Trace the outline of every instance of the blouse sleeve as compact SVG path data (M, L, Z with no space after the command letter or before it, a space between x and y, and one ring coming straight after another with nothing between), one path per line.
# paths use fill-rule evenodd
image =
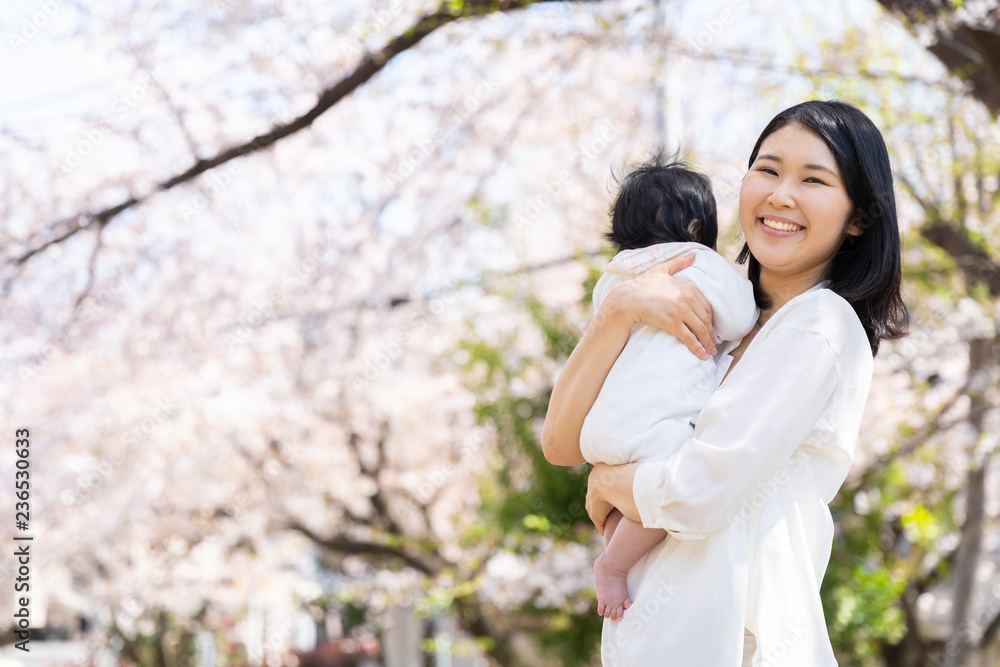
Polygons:
M739 512L741 503L781 470L794 450L807 439L834 398L838 380L838 356L826 337L816 332L790 328L776 328L752 347L706 404L698 420L693 438L668 459L643 463L634 474L633 495L644 526L665 529L680 539L701 539L724 528Z

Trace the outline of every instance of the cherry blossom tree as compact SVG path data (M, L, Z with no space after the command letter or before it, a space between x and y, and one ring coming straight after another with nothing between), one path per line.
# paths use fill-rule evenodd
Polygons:
M726 251L735 251L734 199L750 142L774 110L806 96L862 95L892 143L907 226L907 297L913 305L914 335L881 354L856 468L839 503L839 541L824 593L837 649L851 661L916 642L914 603L951 563L970 556L960 526L993 521L986 474L994 404L989 338L996 311L988 259L996 256L996 168L985 148L997 140L985 114L943 70L930 75L892 54L922 51L897 23L879 23L877 36L848 31L824 53L794 41L795 56L742 46L740 28L769 21L767 9L706 5L689 34L666 33L651 2L309 2L292 7L272 1L136 2L116 6L28 5L5 32L10 53L27 68L56 43L73 56L53 71L88 87L65 92L56 118L38 97L17 102L2 122L4 220L0 235L4 354L3 422L32 432L32 530L37 532L37 594L55 599L68 590L86 600L99 627L94 636L137 664L182 664L206 630L231 664L271 659L292 647L296 622L321 622L332 610L377 629L391 607L406 607L427 620L452 615L478 650L498 664L585 664L595 659L600 627L592 606L592 561L600 544L581 507L586 468L554 469L541 458L536 437L553 380L589 316L587 296L602 262L610 170L659 143L665 53L690 87L686 100L692 152L717 185ZM715 91L735 89L759 102L734 115Z

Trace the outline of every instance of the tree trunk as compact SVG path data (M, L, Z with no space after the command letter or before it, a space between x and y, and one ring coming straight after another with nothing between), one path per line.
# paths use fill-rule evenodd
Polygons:
M423 621L423 637L424 643L422 659L422 663L423 667L436 667L437 663L436 651L428 649L427 645L432 643L436 639L435 620L428 618Z
M910 581L900 600L906 618L907 631L903 638L897 645L883 645L882 656L885 667L922 667L926 664L928 656L928 645L921 636L918 630L916 614L916 602L919 592L917 586Z
M972 652L981 630L976 619L977 615L972 608L972 594L981 548L982 529L985 512L985 481L988 456L980 455L976 450L983 433L987 387L993 360L991 353L996 337L970 340L969 360L970 364L968 387L966 393L970 398L970 423L974 429L975 439L970 458L970 469L968 476L965 519L961 532L961 538L954 570L954 616L952 633L945 647L945 667L965 667L969 662Z

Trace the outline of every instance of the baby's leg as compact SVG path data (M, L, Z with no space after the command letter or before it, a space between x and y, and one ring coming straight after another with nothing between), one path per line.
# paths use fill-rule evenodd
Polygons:
M604 532L603 536L606 550L610 542L616 528L623 517L623 515L617 508L613 508L605 521Z
M598 604L598 614L612 620L621 620L625 609L632 605L628 598L627 579L628 570L646 553L666 536L666 531L659 529L649 529L636 522L622 517L614 528L612 538L606 542L606 549L596 560L594 569ZM605 537L609 533L606 526Z

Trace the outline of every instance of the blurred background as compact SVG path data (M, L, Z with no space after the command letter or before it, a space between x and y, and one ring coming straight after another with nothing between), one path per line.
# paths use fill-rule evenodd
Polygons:
M172 0L5 0L0 27L0 285L2 476L4 558L0 559L1 665L266 665L503 666L598 665L599 632L591 567L601 543L583 508L587 467L555 468L542 459L538 435L554 378L590 318L589 292L610 254L604 241L614 174L660 145L679 150L713 179L720 206L720 250L732 259L741 244L735 219L738 190L754 140L774 113L806 99L842 98L863 108L882 130L892 156L905 243L905 294L913 325L908 339L882 346L853 469L833 507L838 530L822 591L827 623L842 666L1000 665L1000 499L995 452L1000 444L1000 128L1000 10L994 0L607 0L533 3L525 0ZM16 577L13 536L30 534L30 653L15 647ZM15 526L16 430L30 430L30 526Z

